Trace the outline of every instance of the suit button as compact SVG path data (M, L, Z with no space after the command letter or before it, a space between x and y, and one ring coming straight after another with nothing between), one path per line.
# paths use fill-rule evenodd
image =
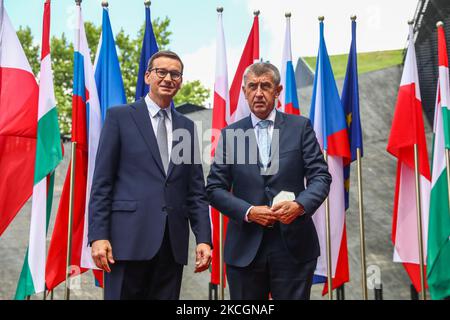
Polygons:
M265 189L266 192L270 192L270 188L266 186Z

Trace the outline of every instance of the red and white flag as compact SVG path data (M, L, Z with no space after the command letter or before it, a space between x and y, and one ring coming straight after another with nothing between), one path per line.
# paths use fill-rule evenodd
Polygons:
M228 124L230 114L229 105L228 83L227 64L226 49L222 18L222 12L218 13L216 48L216 70L214 89L214 96L212 122L211 149L211 157L214 157L215 150L220 136L220 130L224 128ZM216 284L220 283L220 253L219 249L220 245L220 233L219 229L220 223L220 215L219 211L212 207L210 207L210 213L212 226L213 242L213 247L211 269L211 283ZM226 232L226 227L228 220L228 218L224 216L224 235Z
M243 81L243 75L246 68L250 65L259 60L259 22L258 15L255 15L252 27L243 52L230 89L230 117L231 123L235 122L249 115L250 111L249 106L242 91Z
M36 148L36 139L38 112L38 86L29 63L5 9L2 0L0 0L0 178L0 237L22 207L31 196L34 183L34 168Z
M424 263L426 259L427 237L431 180L422 112L421 99L414 42L413 27L410 25L409 38L409 43L399 90L390 134L387 147L388 152L397 158L397 174L393 213L392 240L394 247L394 262L402 262L417 292L421 291L418 230L417 217L414 152L414 145L417 144L420 179L420 195L422 215L422 223L424 258Z

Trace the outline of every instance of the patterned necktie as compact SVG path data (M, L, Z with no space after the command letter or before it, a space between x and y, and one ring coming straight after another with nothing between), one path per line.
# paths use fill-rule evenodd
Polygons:
M273 122L270 120L263 120L257 123L259 128L258 133L259 150L260 158L262 164L265 169L268 165L271 145L270 140L268 127Z
M167 131L165 120L167 116L166 110L162 109L158 112L159 120L157 128L157 141L163 166L166 173L167 173L169 162L168 144Z

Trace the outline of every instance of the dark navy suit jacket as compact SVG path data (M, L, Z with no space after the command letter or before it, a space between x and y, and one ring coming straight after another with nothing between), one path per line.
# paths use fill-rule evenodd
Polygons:
M296 263L301 263L317 258L320 254L320 249L317 234L312 220L312 216L328 195L331 179L327 166L309 119L303 117L277 112L274 124L274 132L272 141L271 162L271 168L279 168L268 175L262 175L259 161L253 164L246 160L243 165L242 156L238 164L239 150L243 142L237 138L227 139L226 130L252 130L245 142L245 159L249 159L252 154L250 145L256 141L250 116L243 119L223 129L216 151L215 158L207 180L207 192L211 205L230 218L227 228L224 252L225 263L239 267L244 267L249 265L255 257L262 240L264 227L258 224L244 221L245 215L250 206L271 205L273 199L281 190L295 193L296 201L303 205L305 214L297 218L290 224L280 224L283 242ZM274 146L277 128L279 136L279 144ZM305 178L307 186L305 190Z
M163 238L167 219L172 249L175 261L181 264L187 264L189 236L189 222L195 235L197 243L211 243L211 231L208 205L201 162L198 161L199 150L193 142L196 137L194 123L172 108L172 130L183 128L189 132L189 141L173 141L173 148L179 143L190 146L185 151L189 158L188 163L176 164L170 161L167 176L164 171L156 139L145 100L141 99L133 104L115 107L108 110L101 134L98 150L89 206L89 228L88 239L90 244L95 240L105 239L111 241L113 254L116 260L149 260L159 251ZM197 164L193 163L196 155Z

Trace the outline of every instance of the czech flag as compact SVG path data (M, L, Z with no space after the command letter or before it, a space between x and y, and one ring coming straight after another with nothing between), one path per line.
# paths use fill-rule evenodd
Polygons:
M347 248L345 217L344 170L344 163L351 157L344 111L339 96L324 39L324 28L323 21L320 21L320 45L317 59L310 116L318 141L322 149L328 156L328 168L332 178L329 197L331 240L332 289L338 288L344 283L349 281L348 257ZM327 273L327 257L325 205L323 204L312 217L319 237L321 255L318 259L316 270L316 283L318 279L325 281L323 296L328 292L328 285L326 281Z

